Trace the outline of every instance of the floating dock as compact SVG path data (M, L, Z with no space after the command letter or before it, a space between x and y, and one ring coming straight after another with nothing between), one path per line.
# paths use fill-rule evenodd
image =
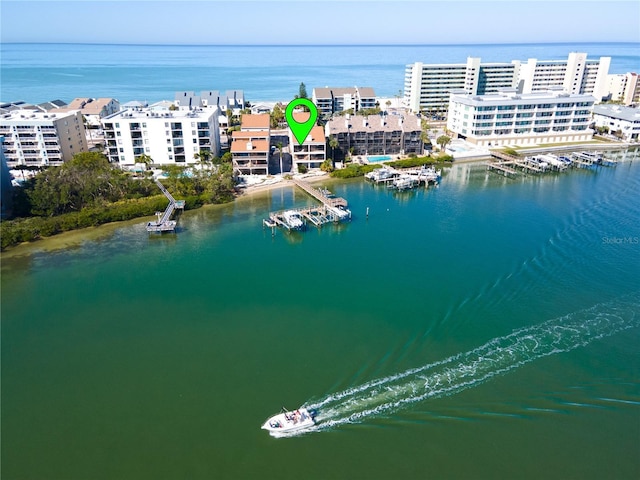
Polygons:
M147 231L151 233L157 233L174 232L177 224L177 220L171 220L172 215L176 209L184 209L185 204L185 200L176 200L157 178L155 182L163 193L169 200L169 204L164 212L157 212L158 220L155 222L148 222L146 226Z

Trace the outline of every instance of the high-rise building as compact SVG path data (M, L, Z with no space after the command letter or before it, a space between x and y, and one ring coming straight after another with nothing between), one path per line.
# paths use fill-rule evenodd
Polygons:
M640 84L639 77L637 73L630 72L625 74L612 74L607 76L607 84L608 100L621 103L624 105L628 106L640 104Z
M531 58L526 63L515 60L510 63L481 63L480 58L469 57L466 64L425 64L418 62L406 66L405 77L404 103L413 112L424 111L428 113L447 113L450 92L462 90L471 95L485 95L497 92L498 89L516 87L519 93L528 94L546 90L553 87L562 87L567 93L593 95L598 102L607 96L607 78L611 57L602 57L595 60L587 59L587 53L569 53L567 60L557 60L541 61Z
M552 87L561 87L566 93L592 95L599 103L607 94L607 78L611 57L601 57L595 60L587 59L587 54L571 52L566 60L552 60L542 61L532 58L521 64L519 70L518 91L525 94L545 91Z
M406 66L405 77L404 101L411 111L416 112L424 111L433 114L443 113L447 111L450 92L461 89L470 94L481 95L495 92L500 88L515 87L517 83L518 63L481 63L480 58L470 56L465 64L426 64L419 62Z

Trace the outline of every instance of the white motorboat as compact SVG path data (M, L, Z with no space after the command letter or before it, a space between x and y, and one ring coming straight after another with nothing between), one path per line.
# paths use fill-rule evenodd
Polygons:
M293 210L289 210L282 213L282 216L289 229L303 229L304 223L299 212Z
M365 174L365 178L373 181L377 183L388 180L394 177L396 174L394 170L386 167L381 167Z
M305 408L301 408L294 411L288 411L285 409L280 413L271 417L263 424L261 428L273 433L284 433L306 429L315 426L314 412L310 411Z
M335 219L338 221L342 221L347 220L351 218L351 211L348 209L341 207L337 207L327 206L327 210L333 214Z

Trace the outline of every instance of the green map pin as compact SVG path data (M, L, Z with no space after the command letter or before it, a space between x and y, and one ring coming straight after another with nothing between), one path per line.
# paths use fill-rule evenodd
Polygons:
M291 101L287 106L285 112L285 116L289 126L299 144L303 144L311 130L315 124L318 116L317 108L313 102L305 98L298 98ZM307 107L309 110L310 115L308 120L304 122L297 122L293 117L293 110L300 105Z

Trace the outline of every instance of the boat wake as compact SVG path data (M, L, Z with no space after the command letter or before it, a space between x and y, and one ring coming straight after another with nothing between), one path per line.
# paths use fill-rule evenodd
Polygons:
M589 344L595 340L613 335L624 330L640 326L640 291L610 302L601 304L548 321L538 325L517 330L506 336L497 338L473 350L450 357L441 361L368 382L362 385L329 395L322 399L305 404L305 408L317 410L316 425L311 431L320 431L351 423L359 423L368 418L390 413L426 399L447 396L481 384L495 376L503 374L535 360L557 353L567 352ZM310 431L292 432L292 436Z

